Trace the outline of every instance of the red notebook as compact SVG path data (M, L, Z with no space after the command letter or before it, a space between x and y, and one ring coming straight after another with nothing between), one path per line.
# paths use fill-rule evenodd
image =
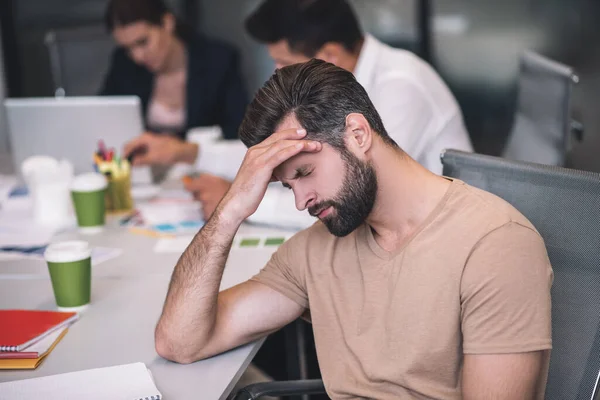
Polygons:
M78 314L73 312L37 311L39 310L0 310L0 352L10 352L21 351L44 337L52 332L73 322L78 318Z

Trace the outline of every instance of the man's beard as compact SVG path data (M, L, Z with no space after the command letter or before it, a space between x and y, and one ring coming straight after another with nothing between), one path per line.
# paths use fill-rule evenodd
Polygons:
M324 201L310 207L308 211L311 215L316 216L329 207L333 207L333 211L321 219L321 220L332 234L336 236L341 237L348 235L361 225L372 211L375 201L378 187L376 175L373 166L360 160L347 150L343 148L342 153L342 157L346 162L346 168L345 175L342 187L334 199Z

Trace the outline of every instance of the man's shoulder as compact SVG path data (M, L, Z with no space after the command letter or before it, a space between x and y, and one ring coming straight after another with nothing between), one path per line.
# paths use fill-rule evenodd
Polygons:
M413 76L422 69L429 69L430 67L428 63L413 52L403 49L393 47L385 43L373 38L374 44L377 48L377 61L375 65L376 73L378 77L390 79L396 77L409 77Z
M476 225L480 227L481 235L484 236L493 231L504 226L511 225L520 226L528 230L533 230L538 236L539 234L533 224L517 209L505 200L494 194L485 190L470 185L459 180L456 180L458 189L452 205L460 214L461 219L463 219L467 225Z

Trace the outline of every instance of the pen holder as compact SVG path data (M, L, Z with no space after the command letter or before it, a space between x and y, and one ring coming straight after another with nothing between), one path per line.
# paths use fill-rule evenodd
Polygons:
M129 211L133 209L133 202L131 194L131 177L130 173L124 174L117 177L107 175L108 185L105 197L106 210L116 212L125 211Z

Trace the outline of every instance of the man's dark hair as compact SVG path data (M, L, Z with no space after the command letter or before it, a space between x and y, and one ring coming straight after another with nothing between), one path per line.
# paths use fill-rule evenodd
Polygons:
M124 26L138 22L146 22L152 25L162 26L163 18L167 13L172 13L163 0L110 0L107 6L104 17L104 22L108 31L111 32L118 26ZM176 35L182 40L187 41L192 33L190 28L178 19L176 19Z
M287 40L292 51L301 53L308 57L314 57L317 52L325 43L334 42L342 44L346 50L352 52L356 51L358 44L362 41L363 37L358 20L349 3L345 0L265 0L246 20L245 24L247 32L256 40L263 43L274 43L283 39Z
M291 65L277 70L257 93L247 110L239 130L239 137L247 147L251 147L263 141L273 133L280 122L287 116L293 113L300 124L307 132L306 138L326 143L340 150L345 150L344 135L347 114L360 113L365 117L372 129L382 137L385 143L397 147L396 143L388 136L381 119L365 90L356 80L352 73L334 65L320 60L314 59L305 63Z

